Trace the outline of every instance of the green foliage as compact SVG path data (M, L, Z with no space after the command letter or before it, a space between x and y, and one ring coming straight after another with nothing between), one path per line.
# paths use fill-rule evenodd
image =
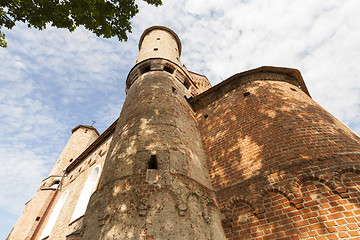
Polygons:
M29 28L33 27L40 30L44 29L48 23L57 28L65 28L72 31L81 25L94 33L98 36L102 36L106 38L117 36L120 41L127 40L127 32L131 32L131 28L130 19L138 13L138 7L134 0L0 0L0 28L4 27L10 29L15 26L15 22L26 22ZM6 47L5 35L0 30L0 47ZM158 6L162 4L161 0L144 0L146 3Z

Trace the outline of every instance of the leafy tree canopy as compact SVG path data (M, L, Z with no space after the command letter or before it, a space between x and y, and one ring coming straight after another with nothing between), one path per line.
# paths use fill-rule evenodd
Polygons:
M58 28L66 28L71 31L75 30L78 26L82 25L87 29L93 32L98 36L102 36L106 38L117 36L120 41L127 40L127 32L131 32L131 28L130 19L138 13L138 7L134 0L0 0L0 28L4 27L10 29L15 26L16 22L26 22L29 28L32 27L41 30L45 28L47 23ZM4 33L0 31L0 47L7 47ZM144 0L146 3L158 6L162 4L162 0Z

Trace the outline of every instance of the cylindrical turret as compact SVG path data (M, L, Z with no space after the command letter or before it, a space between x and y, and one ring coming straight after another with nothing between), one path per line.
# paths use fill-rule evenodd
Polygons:
M95 128L91 126L79 125L72 130L72 135L66 145L50 173L42 182L37 192L31 200L26 203L26 206L22 214L19 218L8 238L9 240L26 239L31 239L39 224L42 220L43 216L52 200L64 174L63 170L80 154L100 135Z
M190 81L185 72L179 67L180 62L176 57L175 48L180 49L180 42L172 31L163 27L153 27L146 30L140 41L140 62L130 71L129 76L136 73L133 77L128 77L127 96L123 106L103 169L98 188L91 198L84 220L84 233L82 239L137 239L141 238L164 239L224 239L219 213L207 169L205 155L202 148L201 139L191 108L184 96L188 91L183 81ZM159 55L153 55L153 42L164 40L167 50L159 51ZM178 65L171 62L178 60ZM141 70L147 66L147 71Z
M99 135L96 129L92 126L83 125L79 125L72 130L72 134L66 145L49 175L61 175L66 167L70 165L70 163L74 160L92 143L96 140Z
M139 54L136 63L149 59L154 58L161 58L166 59L173 62L180 66L181 66L180 58L181 52L181 44L180 40L176 34L172 30L162 26L154 26L145 30L140 39L139 44Z

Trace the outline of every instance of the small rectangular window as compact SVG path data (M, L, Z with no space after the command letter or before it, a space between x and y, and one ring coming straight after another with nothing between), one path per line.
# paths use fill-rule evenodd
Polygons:
M151 155L150 160L148 162L148 169L158 169L158 167L156 155Z
M140 74L143 74L150 71L151 70L150 65L146 66L145 66L141 68L140 69Z
M175 70L167 66L164 66L164 71L168 72L172 74L174 71Z
M190 82L189 82L185 80L184 82L184 86L188 89L189 89L191 85Z

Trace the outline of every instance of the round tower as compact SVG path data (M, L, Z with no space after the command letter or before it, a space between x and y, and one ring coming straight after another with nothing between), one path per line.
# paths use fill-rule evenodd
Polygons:
M342 239L359 239L358 227L354 224L359 218L360 182L358 174L360 173L360 138L313 100L308 93L299 71L292 69L272 67L263 67L234 75L208 92L193 99L191 103L196 112L200 131L203 137L203 146L209 158L210 174L213 185L217 190L218 201L224 215L223 224L227 239Z
M208 173L205 156L201 142L201 138L190 106L184 96L188 91L185 83L190 80L180 66L179 56L181 45L177 35L169 29L164 27L151 27L145 31L140 40L139 46L140 50L138 62L129 74L127 81L127 96L123 106L104 166L97 191L92 196L84 220L84 233L81 239L137 239L141 238L162 239L224 239L218 208Z
M178 64L176 65L181 66L180 58L181 52L181 43L179 38L171 29L161 26L154 26L145 30L140 38L139 45L139 54L136 63L149 59L154 58L159 58L166 59L172 62Z
M71 164L72 161L76 159L88 146L96 140L99 135L98 131L92 126L84 125L79 125L71 130L72 134L65 147L59 157L57 161L51 171L49 175L62 175L64 169Z
M64 176L64 169L71 164L71 162L89 146L99 135L99 134L95 128L91 126L79 125L72 130L72 134L57 161L47 177L42 181L38 190L32 199L27 202L24 210L7 239L32 239L36 234L42 220L47 211L49 206L55 197L58 188Z

